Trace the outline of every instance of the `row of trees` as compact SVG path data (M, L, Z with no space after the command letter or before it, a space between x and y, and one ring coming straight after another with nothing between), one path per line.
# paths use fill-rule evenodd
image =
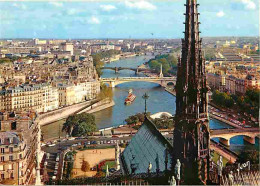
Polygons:
M128 125L137 124L144 122L145 117L144 113L137 113L137 114L130 116L126 119L125 120L125 121ZM150 116L150 112L148 113L147 114L148 118Z
M81 113L83 114L78 114L72 115L67 118L65 123L63 125L62 131L65 131L69 136L78 137L88 135L96 131L97 129L95 121L95 117L93 114L85 113Z
M113 93L112 89L105 85L106 84L101 84L101 85L100 89L101 88L100 92L97 97L100 101L101 100L108 98L109 98L111 101L113 97Z
M151 119L155 125L158 129L166 129L173 128L174 126L174 124L173 119L171 119L166 116L162 116L161 118ZM132 116L130 116L124 121L129 125L136 124L140 124L144 122L145 118L145 114L143 113L138 113ZM150 117L150 113L147 113L147 117Z
M215 91L214 91L212 95L212 99L213 103L219 106L230 108L234 105L234 101L231 96L230 94L223 92L221 92L217 90Z
M13 61L9 58L3 58L1 59L0 60L0 64L9 63L11 63Z
M75 151L68 151L70 152L66 153L64 161L64 171L63 173L65 178L70 179L73 168L74 161L74 157L76 153Z
M232 96L234 100L235 101L242 112L245 112L252 115L255 119L256 118L259 116L259 101L260 89L259 89L253 88L255 89L247 89L246 94L242 96L238 96L234 95Z
M104 65L104 62L102 60L106 58L110 58L114 55L120 54L120 51L114 50L109 50L107 51L103 51L92 55L93 59L93 62L99 76L103 75L102 74L101 67L105 66Z
M260 90L255 88L250 88L252 89L247 89L246 94L241 96L235 95L231 95L228 93L223 93L217 90L213 92L212 97L212 99L213 103L219 106L229 108L233 108L236 104L237 106L236 108L243 112L247 113L255 118L257 118L259 113L259 100Z
M176 57L174 55L170 54L167 54L163 55L158 55L153 59L149 60L148 64L151 69L157 71L155 72L160 73L160 70L162 64L162 70L164 75L167 76L170 74L174 74L176 73L177 61Z

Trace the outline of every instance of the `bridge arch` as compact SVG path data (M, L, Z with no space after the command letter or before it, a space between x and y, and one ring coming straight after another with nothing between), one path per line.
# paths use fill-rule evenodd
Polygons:
M243 137L243 140L251 144L255 144L255 139L258 135L259 137L259 134L248 134L244 133L246 134L238 134L227 136L229 135L217 136L212 137L213 141L214 139L218 139L220 140L218 141L226 146L230 146L232 139L240 137Z

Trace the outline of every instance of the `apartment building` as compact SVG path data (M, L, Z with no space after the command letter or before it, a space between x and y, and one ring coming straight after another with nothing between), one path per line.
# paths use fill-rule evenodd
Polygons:
M38 84L24 85L26 84L18 86L5 88L1 91L0 92L0 110L13 111L13 110L20 111L26 111L33 110L39 112L46 112L52 110L57 109L59 104L58 99L58 90L50 85L46 84Z
M62 83L61 83L57 85L58 90L59 94L59 106L67 106L78 103L96 98L98 94L100 91L100 82L98 81L92 80L94 81L90 81L74 82L70 84Z
M33 184L35 180L36 154L37 146L39 149L38 143L40 143L39 139L40 133L40 127L39 127L36 113L30 112L0 112L0 183L10 185L12 184L17 185L26 185Z

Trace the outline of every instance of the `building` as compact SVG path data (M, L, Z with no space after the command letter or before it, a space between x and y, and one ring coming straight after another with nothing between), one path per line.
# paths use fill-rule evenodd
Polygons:
M230 92L228 93L235 94L236 92L236 84L237 78L231 75L227 76L226 75L225 82L225 91Z
M225 86L226 82L225 79L226 81L226 76L224 75L212 73L207 73L207 82L210 87L214 89L223 90L223 89Z
M61 43L61 50L64 51L68 52L69 50L70 54L70 55L74 55L74 48L73 43L72 43L64 42L66 43Z
M45 40L40 40L36 38L35 40L34 38L34 45L46 45L47 41Z
M0 110L13 111L31 111L31 110L39 112L46 112L52 110L57 109L59 104L58 99L58 90L50 85L46 84L32 84L30 85L24 84L19 86L13 87L8 87L0 91Z
M209 149L210 141L208 107L208 93L209 89L207 85L205 66L205 60L202 53L202 41L199 36L199 22L198 18L199 14L197 8L197 0L187 0L186 4L185 23L185 36L182 40L182 55L179 61L178 66L176 88L176 104L175 127L173 134L173 166L177 164L180 161L182 167L181 170L181 184L190 185L206 184L209 182L210 148Z
M57 85L59 94L59 106L67 106L86 101L96 98L100 91L100 83L101 82L93 80L95 81L88 81L78 82L74 82L74 84L63 84L61 83Z
M34 184L35 179L36 155L37 146L40 142L39 140L40 132L40 128L38 124L38 120L36 114L32 112L0 112L0 176L0 183L10 185L28 185Z

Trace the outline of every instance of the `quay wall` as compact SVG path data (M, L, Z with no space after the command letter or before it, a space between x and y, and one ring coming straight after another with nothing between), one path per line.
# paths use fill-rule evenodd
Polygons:
M210 117L214 119L218 120L227 124L234 127L235 128L244 128L234 123L232 123L232 122L225 119L217 116L213 114L209 114Z
M58 109L56 110L40 114L39 117L39 123L41 126L49 124L59 120L67 118L68 116L73 114L87 112L87 113L91 113L99 111L105 109L114 105L114 101L105 100L101 100L101 101L93 103L93 101L87 101L82 103L76 104Z
M230 161L230 162L235 163L238 157L239 156L235 153L231 151L225 147L221 145L219 145L215 142L212 139L210 142L210 149L215 151L216 152L220 155L224 157Z

